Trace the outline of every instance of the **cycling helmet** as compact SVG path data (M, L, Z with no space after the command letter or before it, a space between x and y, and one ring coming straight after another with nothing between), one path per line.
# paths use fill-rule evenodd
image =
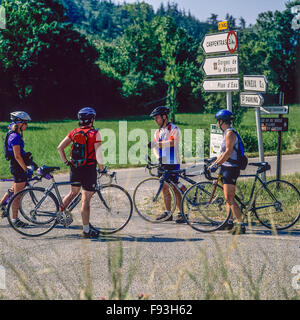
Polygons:
M169 108L168 108L164 106L159 106L157 107L151 112L150 117L155 117L157 115L168 115L170 111Z
M216 119L219 120L227 121L231 121L234 117L231 111L230 111L226 109L221 109L223 110L218 111L215 116Z
M78 113L78 119L80 120L80 124L86 124L90 123L93 118L94 120L96 116L96 112L93 108L89 107L85 107L85 108L80 109Z
M10 119L15 123L21 123L25 121L31 121L31 119L28 113L27 113L23 111L16 111L11 113L10 114Z

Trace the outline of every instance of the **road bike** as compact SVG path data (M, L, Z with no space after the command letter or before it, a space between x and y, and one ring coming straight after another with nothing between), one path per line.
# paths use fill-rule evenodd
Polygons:
M7 208L9 203L14 195L14 193L12 187L7 190L8 194L7 197L2 204L0 208L1 212L2 210L1 216L2 218L6 218L8 213L7 212ZM42 180L42 177L36 176L34 176L26 181L25 188L29 188L34 186L34 185ZM14 179L0 179L0 182L14 182ZM35 202L36 200L33 193L30 193L32 201Z
M175 189L183 196L186 190L181 183L178 184L173 182L171 178L173 174L177 174L179 178L193 185L197 184L197 182L191 179L192 176L205 175L208 180L209 178L209 173L207 170L203 170L203 164L178 170L166 170L159 164L152 164L150 160L149 160L146 166L151 176L141 181L136 187L133 194L133 201L135 209L140 216L147 221L154 223L159 223L168 220L174 212L176 208L176 199L174 189ZM227 221L228 213L221 210L218 215L214 214L214 224L210 227L210 231L216 230L219 225L221 226ZM217 199L214 205L217 209L217 205L218 201L225 203L224 194L218 189L214 196L214 200ZM216 159L215 157L210 159L205 159L203 163L210 163ZM164 218L160 218L163 212L167 212ZM152 169L157 169L157 174L152 173ZM191 201L190 205L192 208L195 204ZM187 197L185 204L190 200ZM209 221L209 216L204 219Z
M297 188L289 182L279 179L264 182L258 175L271 169L270 165L266 162L258 162L256 163L249 163L248 165L257 167L256 174L242 174L239 178L254 178L250 193L249 199L246 201L237 186L235 198L241 209L244 219L255 216L261 224L270 229L283 230L291 227L300 219L300 194ZM231 211L227 209L226 202L221 194L223 193L223 186L221 182L222 176L219 172L216 178L206 174L207 179L215 181L200 182L190 187L185 193L182 199L182 209L183 215L187 223L195 230L205 232L219 229L230 219ZM226 219L223 223L219 223L215 217L221 215L225 217L225 211L229 212ZM209 162L204 167L204 171L208 171ZM260 182L260 187L256 188L257 182Z
M43 166L41 177L50 179L52 183L47 188L39 187L32 187L25 189L14 195L8 205L8 219L11 226L18 232L23 235L31 237L35 237L43 235L49 232L58 225L69 226L73 220L71 212L78 204L81 200L81 192L75 197L67 208L63 207L62 197L59 188L63 186L67 186L73 184L69 181L63 182L56 182L53 175L54 171L59 170L59 167L53 167ZM98 171L96 190L91 199L90 206L90 220L94 227L102 234L112 234L124 228L131 218L133 209L132 200L128 192L122 187L116 184L113 184L111 180L116 177L116 173L108 174L103 174ZM19 198L20 202L19 213L18 218L29 225L21 229L17 227L12 223L12 213L11 206L15 198ZM110 175L109 182L101 183L101 177ZM34 194L36 201L32 201L31 194Z

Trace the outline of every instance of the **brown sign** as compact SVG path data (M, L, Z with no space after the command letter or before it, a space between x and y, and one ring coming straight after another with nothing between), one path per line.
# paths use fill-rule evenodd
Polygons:
M261 125L262 131L288 131L288 118L261 118Z

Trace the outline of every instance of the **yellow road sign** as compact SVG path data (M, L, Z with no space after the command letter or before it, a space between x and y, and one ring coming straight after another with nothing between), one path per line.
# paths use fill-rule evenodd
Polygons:
M218 28L219 32L221 30L227 30L228 28L228 21L222 21L218 23Z

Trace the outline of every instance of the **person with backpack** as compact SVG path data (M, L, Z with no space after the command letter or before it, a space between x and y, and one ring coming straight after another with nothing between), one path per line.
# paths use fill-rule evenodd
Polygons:
M227 203L227 209L231 208L231 216L227 224L221 229L229 230L233 235L246 233L246 228L242 220L242 216L240 208L235 200L235 192L236 182L240 174L240 170L245 168L247 164L247 159L244 154L244 147L241 139L238 133L232 127L233 114L228 110L224 109L217 112L215 116L218 126L223 132L223 140L221 146L221 154L212 165L208 168L211 172L215 172L219 167L222 180L225 199ZM233 214L238 222L234 226L233 219Z
M101 137L99 131L94 128L94 122L96 115L94 108L86 107L79 110L78 114L79 123L79 127L74 129L62 140L57 149L61 159L66 165L70 166L70 181L72 182L70 192L63 200L64 207L66 208L77 195L82 187L82 198L81 213L83 225L83 238L98 238L99 232L89 223L90 209L90 201L95 191L95 187L97 182L97 162L102 173L104 169L102 162ZM72 143L71 150L70 159L68 161L64 149Z
M0 206L3 212L2 217L7 216L6 209L2 205L12 192L15 194L25 188L26 181L32 177L33 171L37 169L37 165L33 161L32 154L29 152L25 152L24 147L23 132L27 129L28 123L31 119L28 113L21 111L16 111L9 114L10 115L11 122L8 128L9 130L5 137L4 150L6 160L10 161L10 171L14 178L13 186L5 194L0 201ZM22 228L28 226L28 224L19 220L18 215L19 205L20 201L17 197L12 204L12 223L14 223L16 227L20 227Z
M157 107L151 112L150 117L154 118L155 121L159 128L155 132L153 141L148 144L148 147L153 149L153 152L155 156L159 161L163 170L180 170L180 162L179 147L180 137L181 133L179 127L172 123L168 120L169 108L162 106ZM185 221L181 213L181 195L176 188L172 187L175 193L176 199L176 205L178 209L178 213L175 222L178 223L184 223ZM157 217L157 220L160 220L164 218L168 215L168 210L171 206L170 201L170 196L168 188L163 187L163 194L166 207L166 211ZM178 174L172 174L170 178L174 183L179 185L182 189L186 187L178 181ZM165 221L170 221L174 220L172 215Z

